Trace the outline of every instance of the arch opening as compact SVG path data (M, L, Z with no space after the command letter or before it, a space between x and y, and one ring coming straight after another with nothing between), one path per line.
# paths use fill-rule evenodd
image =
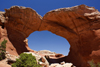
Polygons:
M31 33L29 37L27 38L28 40L28 45L31 49L36 51L45 50L51 50L49 51L53 52L65 55L66 57L68 55L69 51L70 45L66 39L62 37L52 33L48 31L36 31L32 33Z

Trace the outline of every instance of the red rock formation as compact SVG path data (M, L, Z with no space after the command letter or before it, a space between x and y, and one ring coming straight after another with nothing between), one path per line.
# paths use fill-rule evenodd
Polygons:
M100 29L99 20L100 22L99 12L95 9L93 7L89 7L84 5L79 5L81 6L77 6L70 8L64 8L53 10L47 13L43 18L43 20L41 26L39 30L47 30L52 32L53 33L63 37L67 39L70 44L70 50L69 54L66 58L66 62L71 62L78 67L86 67L87 64L88 66L88 61L92 59L91 58L95 59L94 60L98 60L100 63L100 60L96 59L95 58L97 57L98 54L94 56L94 54L96 54L91 52L94 50L96 50L96 51L100 49L99 44L100 43L98 35L99 31L98 32L96 35L96 31ZM100 55L98 56L99 58L100 56ZM94 58L92 57L94 57L96 57ZM92 53L92 56L91 54Z
M9 8L11 9L6 10L5 17L8 17L9 18L6 24L5 24L7 31L8 37L10 41L10 43L11 41L13 45L17 51L17 53L15 55L19 54L23 52L32 51L27 45L27 42L26 44L25 40L29 35L30 34L35 31L38 30L39 27L41 22L41 16L38 15L35 11L30 8L21 7L15 6L13 7Z
M100 60L97 58L100 58L100 34L99 36L100 30L100 15L99 11L93 8L94 7L90 7L83 5L79 5L81 6L77 6L69 8L62 8L54 10L53 10L49 12L44 15L43 19L33 10L29 8L22 7L18 7L16 6L9 9L6 9L6 11L4 15L6 17L8 17L7 23L5 23L5 29L2 29L8 32L5 34L7 34L6 38L8 38L10 43L11 43L8 49L8 46L7 49L12 55L13 53L9 51L12 49L9 49L11 45L14 47L13 52L15 52L15 55L24 52L29 51L29 49L27 49L26 44L24 41L32 32L37 31L47 30L50 31L55 34L63 37L67 39L70 44L70 50L69 54L66 58L65 60L66 62L70 62L74 64L75 66L80 67L88 67L88 61L91 61L89 60L94 59L95 62L100 62ZM1 30L0 32L1 34Z

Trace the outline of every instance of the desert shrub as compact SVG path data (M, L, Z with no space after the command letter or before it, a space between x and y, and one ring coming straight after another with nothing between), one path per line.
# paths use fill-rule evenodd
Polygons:
M100 63L98 62L96 65L93 60L93 58L90 62L89 60L89 65L92 67L100 67Z
M6 46L7 40L3 39L5 40L1 42L0 47L0 60L5 59L7 57L5 56L6 50Z
M100 67L100 62L99 63L98 61L97 66Z
M36 59L33 55L32 57L32 54L29 54L24 53L20 54L20 58L15 60L17 61L11 65L13 66L11 67L42 67L38 64L37 63Z
M93 58L90 62L89 60L89 65L92 67L96 67L96 65L93 60Z

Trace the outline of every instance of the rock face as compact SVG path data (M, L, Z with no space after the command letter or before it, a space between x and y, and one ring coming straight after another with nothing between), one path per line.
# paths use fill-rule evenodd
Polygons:
M47 30L50 31L55 34L63 37L67 39L70 44L70 51L68 57L67 55L65 61L73 63L76 67L88 67L88 61L92 59L96 62L100 62L100 27L100 15L99 11L92 7L90 7L83 5L79 5L81 6L77 6L69 8L62 8L54 10L51 11L45 14L43 18L39 15L33 10L30 8L21 7L15 6L5 10L6 11L4 15L5 19L5 21L3 26L1 22L2 18L0 20L0 43L5 37L8 41L7 46L7 51L8 51L12 54L17 55L23 52L26 52L31 50L27 45L27 43L23 41L32 33L32 32L37 31ZM7 17L8 19L7 21L6 19ZM4 29L2 28L4 25ZM2 34L3 33L5 34Z
M41 16L40 16L33 10L29 8L15 6L13 7L9 8L11 9L5 10L6 12L4 16L10 18L7 20L7 24L6 22L5 26L7 30L8 37L10 41L13 45L17 51L17 54L15 51L16 54L14 55L21 54L19 53L30 51L30 49L29 49L25 40L26 40L26 37L30 36L28 35L37 30L38 30L39 27L41 23ZM21 46L18 46L19 45Z

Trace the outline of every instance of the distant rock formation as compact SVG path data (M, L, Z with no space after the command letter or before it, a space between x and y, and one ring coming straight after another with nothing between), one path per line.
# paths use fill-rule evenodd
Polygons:
M51 56L55 56L57 54L54 52L52 52L48 50L41 50L36 52L38 53L36 54L40 54L45 56L46 55Z
M37 12L30 8L21 7L17 6L14 6L9 9L5 9L5 14L4 12L0 12L0 43L3 39L7 39L8 40L7 47L7 52L8 50L10 54L17 55L23 52L24 52L30 51L35 52L32 50L28 47L26 42L23 41L32 33L32 32L37 31L47 30L50 31L55 34L63 37L67 39L70 44L70 51L68 57L67 55L65 61L73 63L76 67L88 67L88 60L89 62L92 58L95 62L100 62L100 27L100 12L93 7L89 7L85 5L78 5L80 6L76 6L69 8L62 8L50 11L51 12L46 13L43 17L43 19Z

